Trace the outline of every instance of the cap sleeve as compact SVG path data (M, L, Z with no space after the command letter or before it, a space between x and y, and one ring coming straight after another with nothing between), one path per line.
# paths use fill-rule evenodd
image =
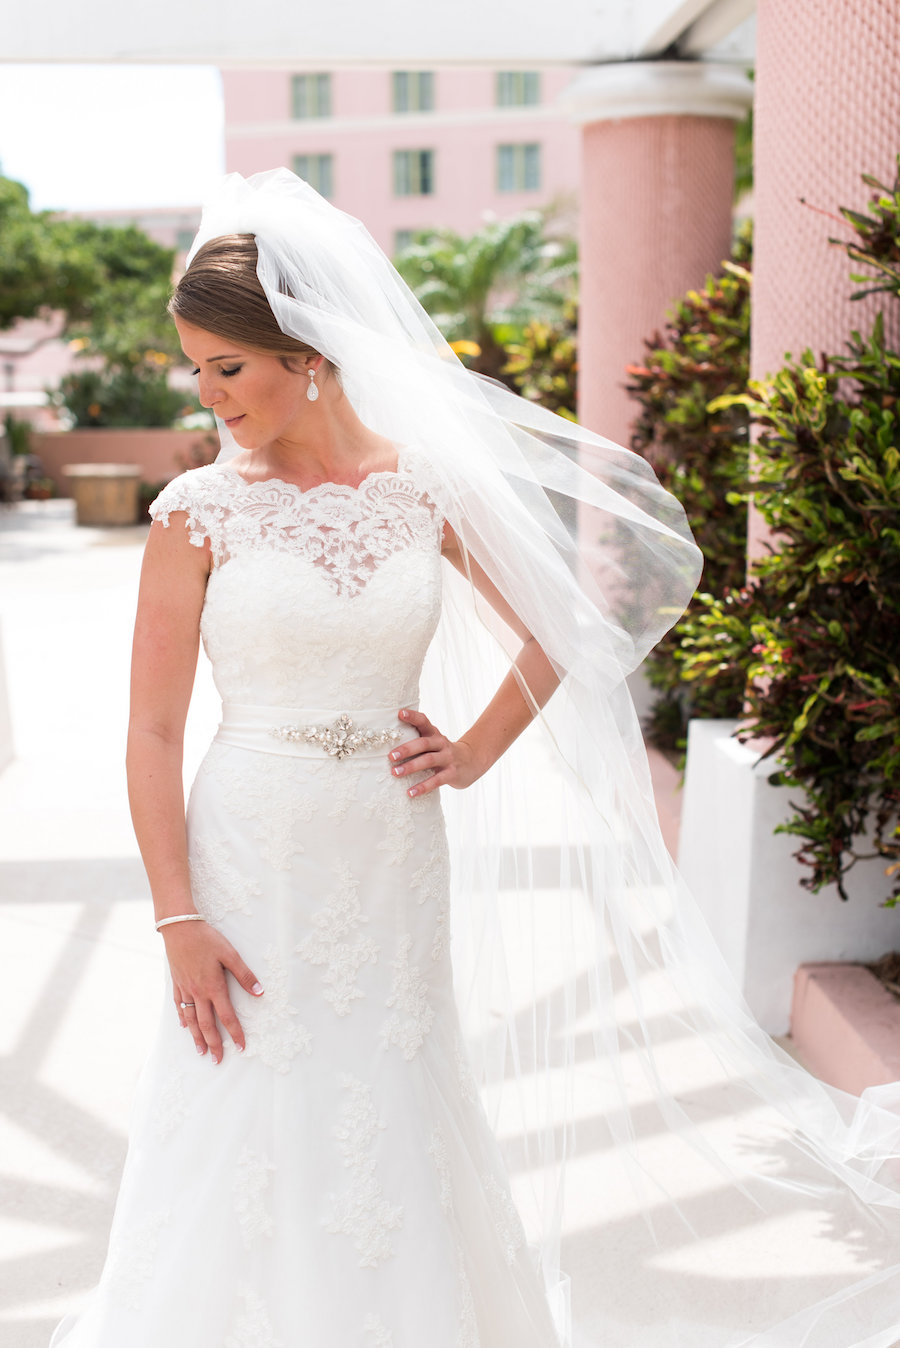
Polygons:
M148 509L151 518L168 528L170 514L177 512L187 512L185 524L191 545L202 547L208 538L215 553L218 533L217 523L221 514L221 503L217 502L208 477L202 468L189 470L169 482L150 505Z

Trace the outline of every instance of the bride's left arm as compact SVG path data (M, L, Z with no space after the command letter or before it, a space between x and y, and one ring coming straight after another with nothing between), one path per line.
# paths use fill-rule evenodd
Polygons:
M451 741L434 726L423 712L404 708L399 716L418 731L420 738L405 742L391 752L392 771L397 777L431 768L432 775L409 788L408 795L421 796L445 784L460 789L472 784L488 770L523 731L559 685L559 677L543 649L482 568L464 551L449 524L444 527L443 555L477 590L507 625L523 642L510 670L482 714L457 741Z

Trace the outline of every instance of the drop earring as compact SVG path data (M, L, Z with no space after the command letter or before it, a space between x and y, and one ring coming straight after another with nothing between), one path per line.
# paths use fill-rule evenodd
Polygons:
M315 401L319 395L319 391L315 383L315 376L316 372L314 368L310 367L308 371L309 382L306 395L309 401Z

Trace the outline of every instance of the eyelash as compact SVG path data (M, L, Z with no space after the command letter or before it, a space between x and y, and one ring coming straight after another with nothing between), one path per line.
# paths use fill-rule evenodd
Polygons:
M242 367L238 366L230 369L225 369L224 367L220 367L220 373L225 377L230 377L236 375ZM192 370L192 375L197 376L200 372L200 368L197 367Z

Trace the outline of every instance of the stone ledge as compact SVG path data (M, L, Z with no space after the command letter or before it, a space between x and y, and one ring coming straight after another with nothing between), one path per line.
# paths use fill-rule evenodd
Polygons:
M795 975L791 1019L791 1036L808 1068L827 1083L854 1094L859 1094L867 1087L900 1080L900 1003L867 968L861 965L842 963L808 963L800 966Z

